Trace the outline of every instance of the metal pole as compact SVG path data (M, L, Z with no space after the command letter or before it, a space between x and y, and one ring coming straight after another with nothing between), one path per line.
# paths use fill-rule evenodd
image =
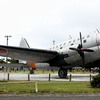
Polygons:
M30 74L28 74L28 81L30 81Z
M8 74L8 81L9 79L9 72Z
M8 40L7 41L6 45L8 45L8 43L9 37L13 37L11 35L7 35L4 37Z
M7 45L8 47L8 43L9 37L13 37L11 35L7 35L5 37L7 40L6 46ZM6 58L6 63L7 61L7 56Z
M91 73L90 75L90 82L91 80Z
M71 82L72 75L70 73L70 80Z
M51 74L49 74L49 82L50 80Z

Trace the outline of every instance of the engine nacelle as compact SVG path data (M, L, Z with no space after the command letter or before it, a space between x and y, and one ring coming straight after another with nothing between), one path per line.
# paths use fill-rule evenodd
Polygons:
M56 66L52 66L51 68L50 64L46 63L36 63L31 62L27 63L30 64L28 65L34 69L58 69L58 67Z

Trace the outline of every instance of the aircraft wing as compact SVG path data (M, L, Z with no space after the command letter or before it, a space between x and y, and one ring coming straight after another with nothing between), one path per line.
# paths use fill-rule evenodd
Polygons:
M26 68L30 67L28 65L21 63L0 63L0 66L2 66L10 68L18 68L22 67Z
M58 52L56 51L47 50L41 49L27 48L20 47L10 46L0 45L0 56L9 57L23 60L27 61L38 62L45 62L57 56L58 54Z

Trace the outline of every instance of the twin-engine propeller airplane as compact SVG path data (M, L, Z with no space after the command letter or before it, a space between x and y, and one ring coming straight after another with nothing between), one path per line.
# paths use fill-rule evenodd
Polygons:
M2 56L14 58L24 60L31 63L29 63L32 68L49 68L59 68L58 74L60 78L65 78L67 75L67 69L70 68L77 66L81 66L85 67L85 63L86 64L96 61L100 60L100 33L92 33L85 36L82 36L80 32L80 38L72 39L69 40L61 43L59 44L54 45L51 47L45 50L46 49L42 49L30 48L26 40L23 37L20 43L20 46L22 47L8 46L0 45L0 56ZM35 63L32 63L33 62Z

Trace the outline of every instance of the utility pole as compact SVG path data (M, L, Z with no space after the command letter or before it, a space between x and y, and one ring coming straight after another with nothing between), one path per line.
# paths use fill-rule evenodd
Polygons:
M7 35L4 37L8 40L7 41L6 45L8 45L8 43L9 37L13 37L11 35Z
M5 37L7 41L6 44L8 47L8 41L10 37L13 37L10 35L6 35ZM6 63L7 61L7 56L6 58Z

